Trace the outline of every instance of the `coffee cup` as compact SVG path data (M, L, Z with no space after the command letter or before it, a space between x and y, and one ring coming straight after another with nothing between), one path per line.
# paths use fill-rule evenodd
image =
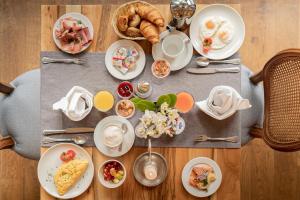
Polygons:
M123 141L123 136L122 129L118 126L114 124L108 124L105 128L103 132L104 137L103 140L104 145L113 150L117 149L122 143Z
M163 37L162 46L162 50L163 52L167 57L174 58L178 56L183 52L185 48L185 43L190 39L186 38L184 39L177 35L171 34L169 35L167 35L164 39Z

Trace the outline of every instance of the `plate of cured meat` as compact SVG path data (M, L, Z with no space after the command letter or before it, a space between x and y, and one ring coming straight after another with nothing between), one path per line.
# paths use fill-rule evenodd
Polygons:
M89 19L85 16L79 13L71 12L73 13L67 13L63 15L55 22L53 30L53 38L55 43L58 48L67 53L74 54L80 53L88 48L92 42L93 38L93 28L92 24Z

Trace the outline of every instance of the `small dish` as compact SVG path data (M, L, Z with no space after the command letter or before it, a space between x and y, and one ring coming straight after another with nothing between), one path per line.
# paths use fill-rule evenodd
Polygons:
M156 44L152 46L152 55L154 60L163 59L167 60L170 63L171 67L171 71L176 71L181 69L188 65L192 58L193 54L193 46L191 42L190 43L189 38L185 33L178 31L175 30L170 33L169 31L165 31L160 34L160 38L162 38L159 43ZM174 58L169 57L164 54L162 48L162 43L164 39L167 35L176 35L176 36L181 38L183 41L188 40L185 44L184 49L179 55Z
M138 76L142 73L146 63L146 59L144 51L141 46L137 43L133 41L129 40L119 40L111 44L111 45L107 50L105 56L105 65L110 74L114 77L120 80L130 80L135 78ZM137 60L136 61L136 65L135 69L124 74L114 66L112 62L114 53L117 49L121 47L132 47L138 51L139 56Z
M221 184L222 180L222 174L220 168L217 163L213 160L209 158L205 157L198 157L189 161L184 167L182 173L182 183L187 192L196 197L207 197L211 195L217 191ZM189 180L191 172L194 166L198 165L199 164L205 164L210 166L213 168L216 178L217 179L213 182L211 184L207 189L207 191L201 190L194 187L190 185Z
M171 66L169 62L165 59L158 59L154 61L151 67L151 71L154 77L158 79L162 79L168 76L169 76L171 70Z
M117 93L119 97L119 98L124 99L129 99L133 96L134 92L134 89L133 84L128 81L124 81L120 83L117 88Z
M122 117L116 115L112 115L105 118L100 121L97 125L94 132L94 142L98 150L105 155L111 157L118 157L123 155L127 153L132 147L134 143L135 137L134 129L131 123L126 119ZM120 127L123 125L121 124L126 124L128 129L127 128L127 132L124 135L122 144L121 148L114 149L110 148L107 147L104 143L105 138L104 137L104 131L108 124L113 125Z
M122 100L118 101L115 107L115 111L118 116L122 117L127 119L132 117L135 113L135 106L132 101L128 100Z
M108 160L101 164L98 170L98 178L99 182L105 187L108 188L116 188L122 185L124 182L126 178L126 170L125 166L119 161L117 160ZM121 176L123 177L119 178L121 179L115 178L112 180L105 180L105 175L107 178L107 174L110 174L109 176L112 176L111 173L108 171L105 172L105 167L108 169L110 169L114 167L113 164L117 164L121 166L121 169L116 171L117 174L116 177ZM121 170L124 173L120 173ZM112 166L110 167L109 165L111 164ZM116 180L117 180L115 183L113 182Z
M93 26L90 20L85 16L80 13L75 12L71 12L63 15L56 21L53 27L53 34L52 32L53 39L56 45L61 51L71 54L76 54L80 53L84 51L91 45L93 38L94 31ZM61 22L64 18L65 19L70 17L80 21L84 26L88 28L91 40L92 41L85 45L84 44L83 48L78 51L74 52L68 51L63 49L59 40L56 36L56 35L55 31L59 29L60 29Z

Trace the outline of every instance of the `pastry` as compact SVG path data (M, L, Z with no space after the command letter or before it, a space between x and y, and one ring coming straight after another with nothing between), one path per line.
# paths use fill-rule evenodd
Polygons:
M130 16L129 27L136 27L140 24L141 20L140 16L136 14L134 15L131 17Z
M131 4L132 5L129 5L127 12L129 18L130 18L134 15L136 14L136 10L135 6Z
M126 35L132 37L137 37L141 36L141 32L140 29L133 27L129 27L125 32Z
M127 30L128 26L128 16L127 16L121 15L123 16L119 16L117 20L117 26L119 30L123 32Z
M151 6L145 5L141 3L139 3L138 5L137 3L136 11L139 16L143 19L145 19L158 26L163 27L164 25L164 20L159 11L155 8Z
M85 172L88 166L88 160L83 160L75 159L61 165L56 172L54 176L54 183L59 194L59 195L63 195L73 187L78 181Z
M212 167L206 164L199 164L195 166L192 169L189 180L190 185L201 190L206 190L206 192L208 188L211 184L213 182L216 180L216 176L214 172Z
M158 43L159 41L159 32L158 27L154 25L148 21L146 20L142 20L141 24L140 25L140 30L142 35L149 41L153 44Z
M117 48L113 55L112 59L112 63L114 67L115 67L121 72L124 74L125 74L129 71L133 70L135 68L138 56L139 55L137 50L135 48L131 47L127 48L123 47Z

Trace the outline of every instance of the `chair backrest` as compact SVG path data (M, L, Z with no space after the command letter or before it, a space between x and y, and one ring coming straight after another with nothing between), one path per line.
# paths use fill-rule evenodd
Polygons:
M264 132L263 137L266 143L275 149L283 151L292 151L300 149L300 49L288 49L280 52L267 62L263 70L263 76L265 100Z

